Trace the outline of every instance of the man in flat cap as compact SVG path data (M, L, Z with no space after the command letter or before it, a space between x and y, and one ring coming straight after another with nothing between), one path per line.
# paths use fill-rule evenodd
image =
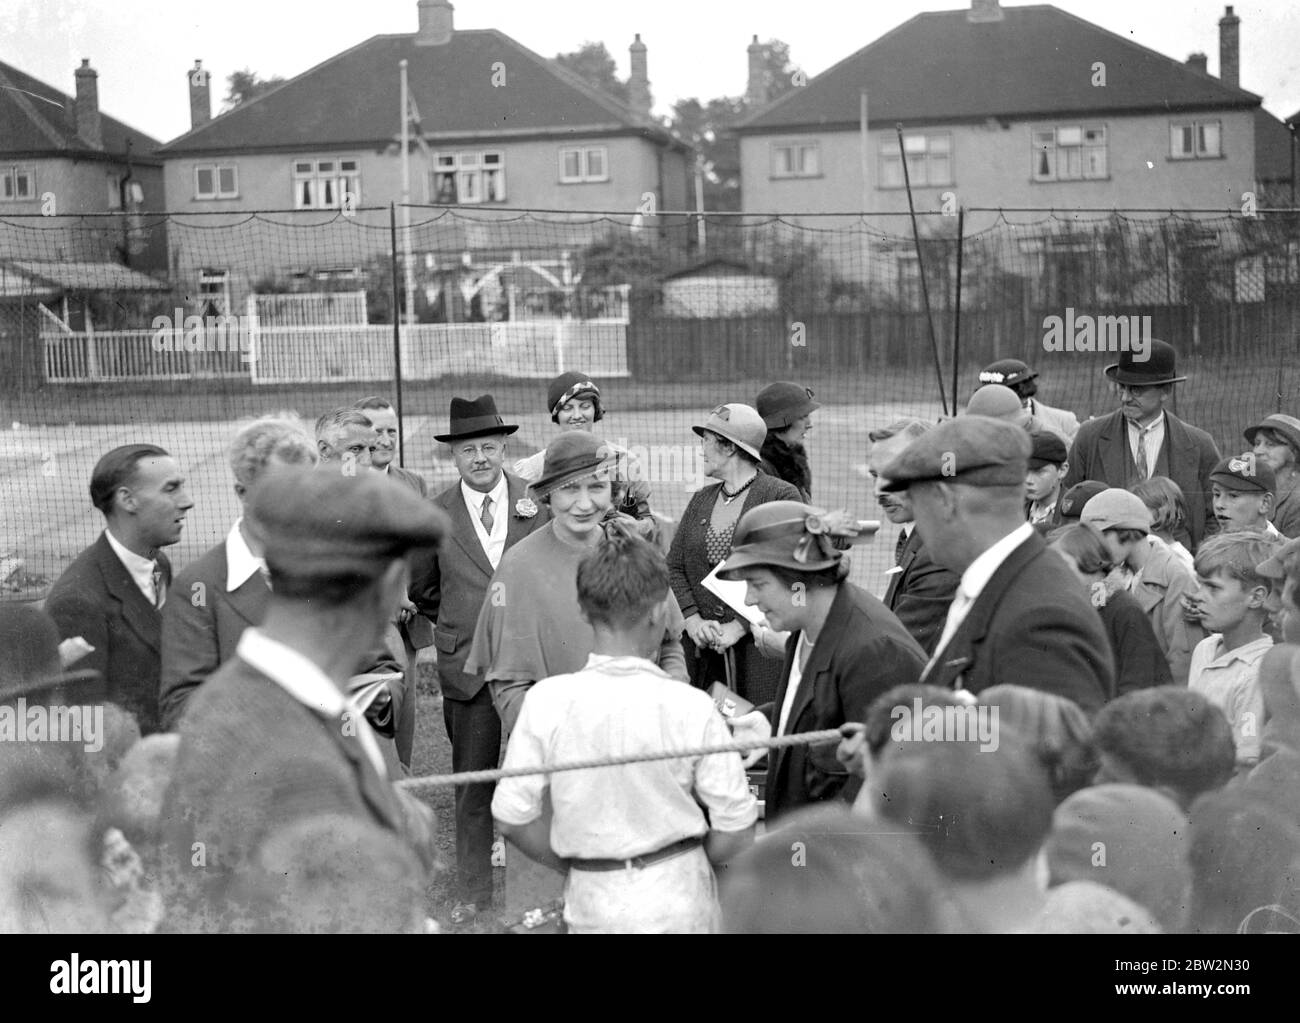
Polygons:
M1089 714L1100 707L1113 684L1113 666L1105 631L1083 588L1059 554L1052 552L1024 518L1025 483L1032 446L1028 432L1012 423L966 414L939 425L899 452L878 470L889 488L908 491L917 527L936 561L962 577L941 635L921 682L978 693L995 685L1010 683L1043 690L1072 700Z
M996 361L985 367L980 373L978 378L981 385L996 384L1008 387L1014 391L1034 423L1041 429L1046 429L1059 435L1069 446L1080 427L1076 414L1067 410L1052 407L1036 399L1038 373L1021 360L1008 358Z
M433 852L429 809L392 785L374 733L348 693L349 681L381 638L408 586L408 556L436 547L446 532L446 516L405 487L370 471L350 476L316 470L287 469L266 477L254 492L246 510L263 537L272 593L263 623L242 633L234 656L194 693L180 727L180 746L163 816L169 823L169 849L163 869L174 889L172 928L201 931L243 930L257 917L256 908L238 901L262 843L275 829L309 817L333 813L375 825L409 839L428 867Z
M1146 362L1136 361L1134 352L1120 352L1119 362L1106 367L1105 375L1116 384L1121 404L1117 411L1082 424L1069 454L1069 470L1063 486L1067 489L1088 478L1106 483L1110 487L1128 489L1157 475L1171 478L1182 491L1187 507L1187 523L1176 530L1173 537L1194 553L1203 538L1219 530L1211 512L1211 486L1209 475L1221 458L1216 444L1208 433L1179 419L1165 408L1173 397L1173 385L1188 378L1177 374L1175 349L1165 341L1152 339Z

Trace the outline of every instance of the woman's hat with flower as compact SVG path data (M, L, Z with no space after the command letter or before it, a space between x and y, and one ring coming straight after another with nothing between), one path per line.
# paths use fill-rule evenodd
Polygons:
M754 461L761 461L760 449L767 436L767 426L757 410L750 406L739 403L729 403L715 407L704 424L693 426L692 431L701 436L707 431L723 437L751 456Z
M777 566L800 572L815 572L838 565L844 554L831 543L832 537L853 535L856 531L848 528L847 516L794 501L775 501L762 504L745 513L738 522L733 538L732 552L716 575L724 580L735 580L740 569L757 566Z
M530 487L530 492L537 496L543 496L566 483L594 474L602 469L613 468L615 461L615 452L609 444L592 434L582 431L567 431L555 437L546 448L541 476Z

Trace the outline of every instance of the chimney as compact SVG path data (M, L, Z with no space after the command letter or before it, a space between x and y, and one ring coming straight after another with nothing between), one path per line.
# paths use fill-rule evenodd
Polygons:
M997 22L1003 20L1005 14L1000 7L998 0L972 0L971 7L967 14L968 23L977 23Z
M453 5L447 0L418 0L419 28L415 38L416 45L429 46L437 46L444 45L450 41L453 33Z
M92 148L103 150L102 125L98 99L97 72L91 67L88 59L83 59L81 65L75 72L75 119L77 134Z
M1186 65L1203 74L1208 74L1207 65L1208 58L1206 53L1191 53L1186 60Z
M187 72L191 121L191 129L197 128L211 120L210 83L210 73L202 67L201 60L196 60L193 69Z
M631 59L631 71L628 83L629 103L634 113L647 120L651 114L652 101L649 86L647 66L647 49L638 32L634 41L629 48Z
M765 47L759 43L756 33L747 49L748 55L748 82L745 97L746 104L752 109L765 105L768 100L768 86L764 61Z
M1240 62L1239 57L1239 30L1240 18L1234 15L1233 8L1230 4L1225 10L1225 15L1219 22L1220 40L1219 78L1224 85L1239 89Z

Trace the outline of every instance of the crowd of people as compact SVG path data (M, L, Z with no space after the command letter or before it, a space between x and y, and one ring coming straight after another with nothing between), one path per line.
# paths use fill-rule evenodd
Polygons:
M0 930L30 932L416 932L467 927L497 909L508 926L585 932L1188 933L1300 931L1300 419L1273 413L1244 426L1242 448L1223 458L1212 437L1167 409L1179 377L1173 346L1155 340L1147 360L1107 366L1120 407L1087 422L1037 399L1037 373L1016 359L985 368L964 412L936 424L913 418L873 425L866 467L895 546L881 597L848 580L853 545L868 538L854 515L817 506L806 438L819 405L811 389L784 380L700 416L695 427L706 477L675 523L659 508L647 465L595 432L607 413L599 385L578 371L550 383L545 408L558 431L537 455L509 461L509 424L490 395L451 399L445 443L459 478L439 493L400 463L400 421L390 402L374 396L320 416L313 435L287 413L242 423L227 449L239 514L223 541L174 574L167 555L194 504L175 458L149 442L116 447L98 459L88 488L106 528L53 585L43 607L1 605L0 802ZM433 654L453 772L509 770L500 780L455 784L455 865L439 862L434 816L412 771L420 651ZM426 918L425 893L434 871L454 870L455 905L441 922ZM496 835L506 840L504 893L494 882ZM557 772L528 768L678 754ZM40 709L51 727L33 742L26 722Z

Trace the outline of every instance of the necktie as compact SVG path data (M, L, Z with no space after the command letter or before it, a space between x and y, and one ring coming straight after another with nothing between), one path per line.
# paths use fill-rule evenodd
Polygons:
M900 531L896 544L895 551L895 565L901 565L906 547L909 539L909 536L906 531Z
M1148 480L1150 473L1146 449L1146 442L1147 430L1139 427L1138 431L1137 448L1135 463L1139 482Z
M490 535L492 531L494 520L491 511L492 500L490 496L485 496L482 503L481 508L480 520L486 532Z
M163 575L160 567L155 561L152 571L151 576L154 593L154 604L155 608L161 609L165 599L165 591L163 587Z

